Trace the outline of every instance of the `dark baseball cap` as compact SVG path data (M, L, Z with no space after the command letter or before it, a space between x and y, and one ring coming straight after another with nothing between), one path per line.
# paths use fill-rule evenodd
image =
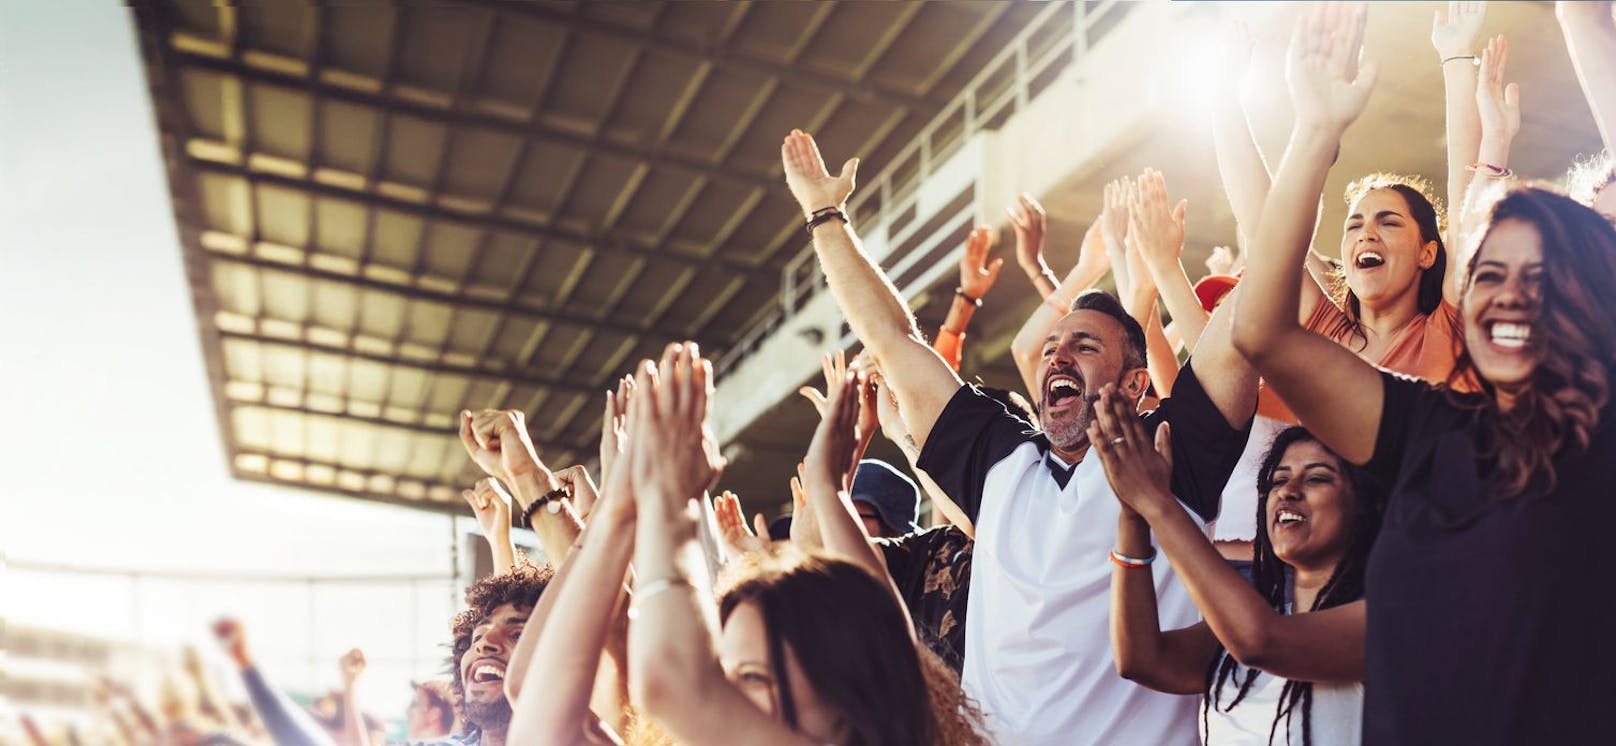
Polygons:
M896 534L905 534L921 530L918 524L919 491L914 481L884 461L866 459L861 461L856 472L851 491L851 499L857 502L863 502L875 507L883 523Z

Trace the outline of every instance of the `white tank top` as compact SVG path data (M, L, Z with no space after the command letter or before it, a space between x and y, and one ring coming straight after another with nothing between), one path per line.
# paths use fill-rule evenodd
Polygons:
M1205 713L1201 734L1203 743L1209 746L1268 744L1271 730L1274 736L1272 744L1286 745L1286 719L1281 717L1279 727L1274 726L1286 680L1259 671L1247 695L1230 711L1222 711L1238 695L1239 687L1249 669L1240 667L1225 681L1219 697L1220 707ZM1315 746L1357 745L1361 743L1361 727L1363 700L1362 683L1342 684L1314 683L1310 721L1311 743ZM1288 718L1290 735L1288 743L1297 746L1304 743L1302 702L1298 701ZM1210 702L1203 699L1203 712Z

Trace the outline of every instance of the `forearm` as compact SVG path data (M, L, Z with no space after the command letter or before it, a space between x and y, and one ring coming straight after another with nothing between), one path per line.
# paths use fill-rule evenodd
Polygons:
M514 568L516 563L515 552L515 546L508 527L503 531L497 531L486 537L489 544L492 556L494 574L502 574L508 572Z
M1110 597L1111 609L1110 629L1112 649L1118 674L1142 685L1161 691L1177 693L1194 693L1201 690L1200 675L1208 661L1174 661L1167 655L1164 635L1160 627L1154 578L1151 567L1125 567L1113 563ZM1120 515L1115 551L1124 557L1145 558L1154 555L1148 523L1125 507Z
M1233 337L1241 352L1253 360L1282 347L1287 333L1303 331L1299 321L1302 288L1298 278L1316 218L1315 206L1322 191L1332 156L1341 139L1339 133L1300 126L1294 131L1265 206L1235 306L1238 317L1233 325Z
M342 695L344 714L343 740L350 746L370 746L368 734L366 730L363 716L358 704L355 684L349 683L343 687Z
M1449 207L1460 204L1471 176L1466 167L1475 162L1482 137L1480 117L1475 97L1478 75L1477 68L1472 60L1462 59L1442 64L1445 105L1448 189L1447 194ZM1453 238L1450 234L1447 241L1452 244ZM1474 55L1474 49L1465 53Z
M532 512L531 526L549 560L558 567L573 547L582 529L582 525L569 501L559 501L560 510L552 513L548 504ZM532 503L560 488L559 482L547 471L512 476L509 481L517 505L513 506L524 514Z
M1574 69L1593 114L1605 148L1616 153L1616 21L1612 17L1610 4L1604 3L1563 3L1557 3L1557 13Z
M1151 262L1148 266L1164 304L1176 325L1186 350L1193 351L1205 328L1210 315L1201 305L1181 261L1174 261L1169 263Z
M823 549L863 568L874 577L884 580L888 578L884 562L877 551L870 545L870 538L859 521L848 492L831 478L811 475L804 487L819 524L820 533L823 539Z
M266 730L278 746L335 746L325 731L300 708L288 700L267 682L255 667L242 668L243 681L251 702Z
M1258 658L1257 651L1263 650L1272 623L1281 617L1223 558L1171 494L1164 493L1144 504L1140 513L1155 532L1162 549L1178 577L1215 636L1238 658Z
M620 517L600 514L585 531L580 547L564 565L565 581L545 594L540 603L555 598L542 620L536 608L520 641L536 638L531 665L523 665L522 689L547 693L543 696L523 698L513 691L512 741L518 742L543 742L580 736L597 721L589 707L603 653L622 626L613 622L622 597L622 581L633 553L633 543L615 538L633 535L633 523ZM620 713L597 713L616 722ZM543 626L533 630L535 621ZM512 656L513 677L516 661Z
M1167 338L1161 320L1159 310L1152 308L1151 314L1144 324L1147 343L1147 367L1158 398L1166 398L1171 395L1171 391L1180 371L1180 366L1173 346Z
M678 736L688 721L705 717L699 705L706 691L726 684L713 647L715 625L712 609L701 601L710 597L705 587L698 587L705 572L701 565L694 521L687 515L661 504L649 505L649 500L641 504L633 562L641 579L636 589L636 619L629 627L630 687L637 709L665 725Z
M1024 263L1020 265L1041 298L1048 298L1057 288L1059 283L1057 277L1040 254L1035 263Z
M864 252L850 226L833 219L817 227L813 235L814 246L831 291L854 333L871 353L910 419L911 432L922 444L935 420L962 382L952 370L923 339L900 292Z
M1235 218L1240 247L1244 250L1257 226L1271 183L1271 176L1251 131L1248 120L1240 103L1237 90L1227 90L1212 111L1213 139L1219 174Z

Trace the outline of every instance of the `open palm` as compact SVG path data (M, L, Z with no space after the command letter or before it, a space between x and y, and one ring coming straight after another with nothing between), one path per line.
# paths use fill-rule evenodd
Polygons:
M1363 6L1344 7L1330 5L1306 10L1298 20L1291 41L1287 59L1286 78L1298 124L1339 132L1343 131L1363 112L1379 69L1371 62L1358 66L1358 59L1362 48L1367 12Z
M806 216L823 208L842 207L854 188L858 162L856 158L846 161L837 177L829 174L817 145L812 136L799 130L793 130L782 143L782 160L788 187Z

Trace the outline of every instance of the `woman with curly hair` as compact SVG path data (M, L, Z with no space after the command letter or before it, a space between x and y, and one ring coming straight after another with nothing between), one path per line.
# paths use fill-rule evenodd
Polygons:
M1344 132L1363 110L1376 73L1371 62L1358 67L1363 11L1354 11L1345 23L1321 22L1311 13L1292 40L1288 76L1298 122L1260 223L1242 298L1236 299L1235 343L1325 445L1392 487L1383 524L1367 570L1364 739L1369 743L1582 743L1608 739L1608 704L1614 692L1602 675L1616 666L1616 647L1607 642L1616 622L1616 604L1604 593L1609 526L1616 521L1616 431L1610 427L1610 383L1616 364L1616 229L1594 211L1554 192L1527 187L1507 194L1489 213L1478 251L1466 264L1460 304L1461 350L1449 383L1471 375L1479 388L1469 394L1380 371L1296 325L1297 287L1285 261L1302 250L1330 158Z

